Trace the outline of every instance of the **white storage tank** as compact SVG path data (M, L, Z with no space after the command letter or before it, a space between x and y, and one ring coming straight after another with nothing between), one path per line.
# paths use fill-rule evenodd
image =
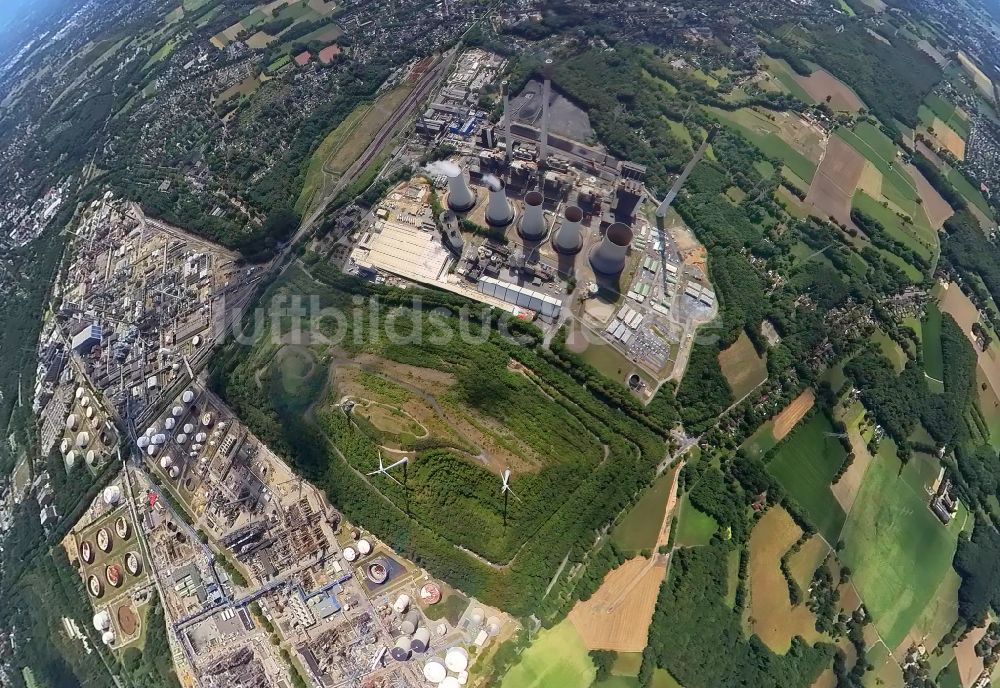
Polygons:
M468 663L469 656L465 648L456 646L448 650L445 657L445 664L448 670L455 673L465 671L468 667Z
M352 547L346 547L343 551L344 558L349 562L354 562L357 558L357 554L356 550Z
M424 665L423 672L424 678L430 683L435 684L439 684L447 677L447 671L440 659L436 658L430 660Z
M192 390L188 389L183 392L181 397L183 402L188 404L192 402L195 396Z
M89 433L85 432L80 432L77 436L76 441L76 445L78 448L82 448L88 445L90 441Z
M372 550L372 546L370 542L366 539L360 539L357 544L358 552L363 556L370 554Z
M393 608L397 613L402 614L406 612L409 607L411 600L409 596L405 594L400 594L397 598L393 604Z
M430 632L425 626L417 629L412 638L410 647L413 652L424 654L429 648L430 640Z
M184 410L182 406L178 405L173 407L172 411L172 415L175 417L180 417L183 413Z
M397 661L405 661L409 659L411 654L410 647L410 638L406 636L400 636L390 651L390 655Z
M79 425L79 420L77 414L70 414L66 420L66 428L71 431L75 431Z

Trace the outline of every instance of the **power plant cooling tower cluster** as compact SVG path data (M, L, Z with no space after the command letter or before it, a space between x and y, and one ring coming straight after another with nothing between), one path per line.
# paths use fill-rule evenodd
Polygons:
M526 241L540 242L547 236L547 229L543 208L543 195L538 191L529 191L524 197L524 210L519 229L519 233L522 239Z
M583 238L581 224L583 213L579 207L570 205L566 208L560 228L554 233L552 244L555 251L564 255L574 255L580 251L583 245Z
M589 257L591 265L595 272L607 276L619 275L625 266L628 250L633 238L633 231L629 226L623 223L617 222L608 227L602 241L592 249Z
M463 170L457 165L449 164L443 169L448 182L449 191L447 203L448 207L452 210L459 213L469 211L475 204L475 196L470 187L465 177Z
M507 226L514 218L514 214L510 204L507 199L503 181L488 174L483 178L489 189L489 197L485 216L488 224L497 227Z

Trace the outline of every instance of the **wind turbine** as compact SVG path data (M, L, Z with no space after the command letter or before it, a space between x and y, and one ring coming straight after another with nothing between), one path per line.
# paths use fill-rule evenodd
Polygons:
M509 496L513 496L516 500L521 501L511 490L509 483L511 472L509 468L503 471L501 477L502 478L501 493L504 497L503 512L503 517L504 527L506 527L507 521L507 516L508 500Z
M369 476L384 475L398 484L403 485L398 480L389 474L390 470L400 465L406 465L408 462L408 457L404 457L398 461L388 466L385 466L380 452L379 454L379 467L378 469L367 474Z

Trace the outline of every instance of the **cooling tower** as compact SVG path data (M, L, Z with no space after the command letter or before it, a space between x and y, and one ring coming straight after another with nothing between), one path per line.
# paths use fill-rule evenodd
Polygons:
M493 226L504 226L510 223L513 219L513 211L507 199L503 181L493 178L487 180L490 189L486 215L487 223Z
M579 207L570 205L566 208L560 228L555 233L552 241L553 249L558 253L566 255L574 255L582 249L583 241L581 222L583 214Z
M524 211L520 222L519 235L526 241L542 241L546 237L547 231L542 205L544 196L538 191L529 191L524 198Z
M619 274L624 268L629 247L633 237L632 229L623 223L613 223L607 230L600 244L593 249L590 255L590 263L595 272L611 276Z
M456 212L465 212L471 209L475 204L475 197L465 178L464 173L461 168L457 166L450 167L446 173L448 181L449 191L448 199L447 203L449 208Z

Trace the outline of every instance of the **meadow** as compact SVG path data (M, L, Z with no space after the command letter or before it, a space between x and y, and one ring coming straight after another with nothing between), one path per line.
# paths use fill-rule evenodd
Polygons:
M893 442L885 437L869 467L842 535L845 546L841 554L843 562L853 570L853 581L873 618L874 623L887 646L893 648L899 645L922 616L950 570L959 532L965 519L964 508L948 528L942 525L927 506L928 495L900 476L902 467Z
M772 121L756 110L744 108L732 112L715 108L707 108L710 113L724 124L746 137L768 157L780 160L796 176L807 184L811 182L817 166L819 153L811 153L815 159L808 158L805 152L811 150L813 142L806 137L799 142L797 132L786 122ZM799 143L798 147L789 142Z
M861 121L853 128L839 127L834 133L843 139L874 165L882 175L881 193L891 203L912 217L916 214L917 201L919 195L915 185L903 169L902 161L898 158L896 145L879 129L867 121Z
M518 662L507 673L500 684L500 688L555 688L563 686L591 686L596 676L596 670L583 643L572 624L567 619L554 627L540 631L537 637L523 653Z
M836 543L845 519L845 513L835 498L830 488L831 481L846 458L846 453L838 438L830 436L834 430L829 418L823 413L815 413L809 421L793 430L767 465L768 470L803 509L828 542Z
M635 552L654 547L661 527L676 468L664 472L642 495L635 504L616 525L611 536L612 542L621 550Z
M722 372L730 386L734 399L741 399L757 386L767 379L767 368L764 359L758 355L755 348L746 333L742 332L737 340L731 345L719 353L718 359Z
M681 547L699 546L708 544L712 536L718 528L716 521L710 516L697 509L690 501L687 494L680 501L680 514L677 525L677 531L674 544Z

